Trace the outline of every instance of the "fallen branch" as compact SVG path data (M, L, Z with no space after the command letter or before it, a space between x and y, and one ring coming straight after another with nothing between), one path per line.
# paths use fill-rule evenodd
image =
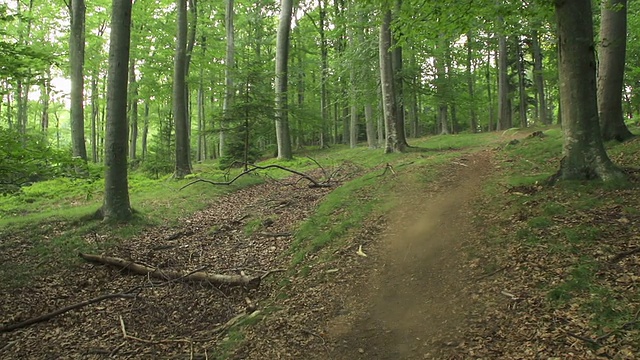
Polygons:
M489 277L507 269L511 266L507 265L498 269L483 275L476 277L475 280L476 281Z
M292 233L288 232L271 233L269 232L262 232L258 233L258 235L266 237L288 237L292 236Z
M212 274L200 271L190 272L186 272L162 270L135 262L126 260L120 258L89 254L80 253L79 256L90 262L99 263L109 265L130 271L136 274L145 275L154 278L165 280L181 280L189 282L201 282L219 285L236 286L243 286L250 289L255 289L260 285L261 277L251 277L244 275L234 275Z
M597 347L601 347L602 345L597 341L587 337L575 334L566 330L562 329L559 329L562 331L567 335L574 338L582 341L588 343Z
M208 183L214 185L224 185L224 186L233 184L236 181L243 176L249 174L258 170L265 170L274 168L289 172L297 175L309 181L310 182L309 187L312 188L327 188L333 186L328 182L320 182L316 180L310 176L304 173L279 165L275 164L265 166L251 165L250 164L251 168L244 171L239 174L229 181L219 182L214 181L200 178L182 186L179 190L181 190L187 187L199 182L203 182Z
M72 310L76 309L108 299L117 298L133 298L137 295L133 293L138 289L135 288L125 293L108 294L97 297L71 305L64 307L40 316L32 318L22 322L6 326L0 328L0 332L7 332L26 327L36 323L47 321L57 316Z
M640 247L636 247L636 248L620 253L615 256L609 261L611 264L616 263L625 258L629 256L633 255L637 253L640 253Z

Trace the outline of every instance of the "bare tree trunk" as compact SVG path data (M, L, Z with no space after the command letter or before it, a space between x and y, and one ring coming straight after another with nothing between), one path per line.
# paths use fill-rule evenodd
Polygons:
M383 18L380 26L379 45L380 67L382 94L382 99L385 128L385 153L390 153L404 150L404 144L398 142L396 114L397 116L396 103L396 98L394 90L394 75L392 65L392 54L390 53L391 41L391 33L390 29L391 21L391 10L383 11Z
M603 144L599 128L596 89L596 68L591 5L591 0L564 0L555 3L558 33L560 90L564 136L565 140L563 149L564 155L557 178L564 180L579 180L600 179L604 181L623 178L623 173L615 167L608 157Z
M126 113L129 53L130 47L131 12L132 4L131 0L113 0L112 6L111 27L109 51L109 63L107 101L106 145L105 160L105 192L102 213L105 221L126 221L130 219L132 214L129 198L127 172L127 122Z
M406 139L405 120L404 91L403 66L403 50L399 40L401 34L392 33L393 48L392 53L392 68L394 76L394 87L396 107L396 127L398 142L404 147L409 146ZM402 5L402 0L396 0L394 12L396 17L400 16Z
M179 179L191 173L190 149L188 125L187 112L187 103L185 87L186 85L186 61L187 39L188 26L187 22L187 0L177 0L178 15L176 48L174 62L173 103L173 113L175 130L176 144L175 157L176 155L175 177Z
M525 85L525 76L524 53L521 46L519 38L516 38L517 67L518 71L519 107L520 127L528 127L527 112L528 107L527 100L527 95Z
M231 113L233 107L234 81L233 71L235 64L234 16L234 0L226 0L225 22L226 44L225 71L225 90L223 104L223 117L220 128L219 145L219 150L218 154L221 158L225 154L226 142L226 128L233 117Z
M534 71L533 76L536 89L537 102L538 116L538 120L541 120L542 124L550 124L550 118L548 114L545 91L542 64L542 52L539 41L539 35L537 30L533 30L531 37L531 45L533 54L534 66Z
M498 38L499 45L498 60L498 101L499 115L497 125L497 130L504 130L512 127L511 120L511 113L509 97L509 81L507 72L508 70L508 56L507 41L505 35L499 33ZM502 17L498 22L503 23Z
M475 92L474 91L475 83L475 79L474 72L472 67L473 61L472 55L473 39L471 32L467 32L467 60L466 66L467 74L467 85L469 94L470 102L470 125L472 134L478 132L478 126L476 110Z
M49 126L49 108L50 104L51 84L51 74L50 67L48 67L45 75L41 89L42 106L41 125L41 130L46 137Z
M627 0L602 0L601 17L600 41L598 53L599 58L598 79L598 105L602 135L605 141L612 140L623 141L634 136L628 129L624 121L624 116L622 110L622 96L624 79L626 48L627 16Z
M91 145L91 154L92 162L97 163L98 161L98 155L97 132L99 109L98 98L99 100L98 87L98 70L96 69L93 73L91 79L91 107L92 111L91 116L91 127L90 131Z
M321 51L321 102L320 100L322 122L320 136L320 148L324 148L327 146L329 130L328 128L329 114L327 85L328 69L328 56L327 43L325 29L326 7L324 4L324 0L318 0L319 14L320 49Z
M358 132L358 99L357 92L359 87L356 78L356 66L354 62L350 66L350 70L349 74L350 80L350 103L351 101L350 110L349 135L350 135L349 140L350 148L357 148ZM352 32L349 37L350 41L349 42L351 47L355 48L354 34Z
M288 98L287 94L288 82L288 61L292 11L293 9L293 0L281 0L281 10L277 34L276 51L275 87L276 95L276 99L275 103L276 113L275 118L276 136L278 151L278 159L292 159L291 141L289 132L288 113Z
M130 130L129 134L130 138L129 151L129 159L132 160L136 159L137 142L138 134L138 98L137 83L135 73L135 60L130 58L129 91L129 100L130 104L129 111L129 120Z
M486 72L487 87L488 105L489 120L488 125L488 131L493 131L495 128L492 126L496 123L495 120L494 113L493 100L491 88L492 88L491 71L491 52L490 49L487 53Z
M146 160L147 154L147 146L148 146L147 142L149 126L149 114L150 110L149 103L149 99L145 99L144 104L144 121L141 141L142 145L142 161Z
M443 135L449 134L448 123L448 106L449 94L446 64L447 53L450 45L448 40L442 34L438 43L438 54L435 58L436 78L436 92L438 103L438 123L440 126L440 134Z
M84 111L83 107L84 95L84 73L83 73L85 49L85 13L86 9L84 0L73 0L70 5L71 21L71 33L69 41L69 45L71 88L71 103L70 107L71 119L72 146L73 156L78 157L86 161L87 159L84 131Z

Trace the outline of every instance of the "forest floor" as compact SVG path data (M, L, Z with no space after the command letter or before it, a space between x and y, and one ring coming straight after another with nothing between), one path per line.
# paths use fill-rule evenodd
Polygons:
M301 182L269 181L221 196L211 207L181 220L182 228L154 227L109 249L106 254L164 269L264 276L259 288L217 287L210 284L159 280L126 273L120 269L88 263L60 268L51 264L29 264L32 247L25 233L13 233L0 244L0 263L21 267L55 267L55 271L42 271L25 285L4 287L0 296L0 358L5 359L351 359L516 359L520 358L635 359L638 353L640 300L637 289L640 278L640 238L636 232L640 224L640 191L636 185L622 189L582 188L576 193L534 185L505 186L503 177L514 161L501 155L497 143L482 149L449 151L450 159L430 169L422 165L377 169L374 187L385 188L383 203L393 205L373 212L341 241L309 253L296 263L296 234L302 222L308 220L334 189L310 188ZM1 327L105 294L128 293L136 296L105 300L18 330L3 332ZM589 303L589 294L607 290L615 302ZM355 200L381 195L369 188L357 189L347 195ZM591 237L579 245L561 230L572 224L578 236ZM361 168L342 169L344 182L363 176ZM41 230L53 238L61 230L51 224ZM87 234L85 242L108 241L97 234ZM580 199L587 201L577 214L570 206ZM551 239L559 231L566 235L560 242ZM598 231L579 226L599 223ZM610 317L600 319L595 313L608 312ZM610 200L595 203L590 198Z

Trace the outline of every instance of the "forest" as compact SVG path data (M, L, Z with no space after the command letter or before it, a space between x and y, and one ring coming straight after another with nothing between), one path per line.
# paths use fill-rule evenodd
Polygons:
M640 352L640 239L636 230L640 223L640 140L640 0L464 0L233 0L202 2L195 0L3 0L0 7L0 249L0 358L22 358L375 359L531 358L632 359Z

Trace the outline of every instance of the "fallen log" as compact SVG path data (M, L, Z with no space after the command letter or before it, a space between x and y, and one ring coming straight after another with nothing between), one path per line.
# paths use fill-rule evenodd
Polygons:
M251 277L244 275L235 275L213 274L201 271L189 272L162 270L132 261L119 258L100 255L88 254L79 253L79 256L89 262L98 263L113 266L136 274L149 276L155 278L165 280L178 280L190 282L199 282L217 285L236 286L243 286L249 289L256 289L260 284L262 277Z

